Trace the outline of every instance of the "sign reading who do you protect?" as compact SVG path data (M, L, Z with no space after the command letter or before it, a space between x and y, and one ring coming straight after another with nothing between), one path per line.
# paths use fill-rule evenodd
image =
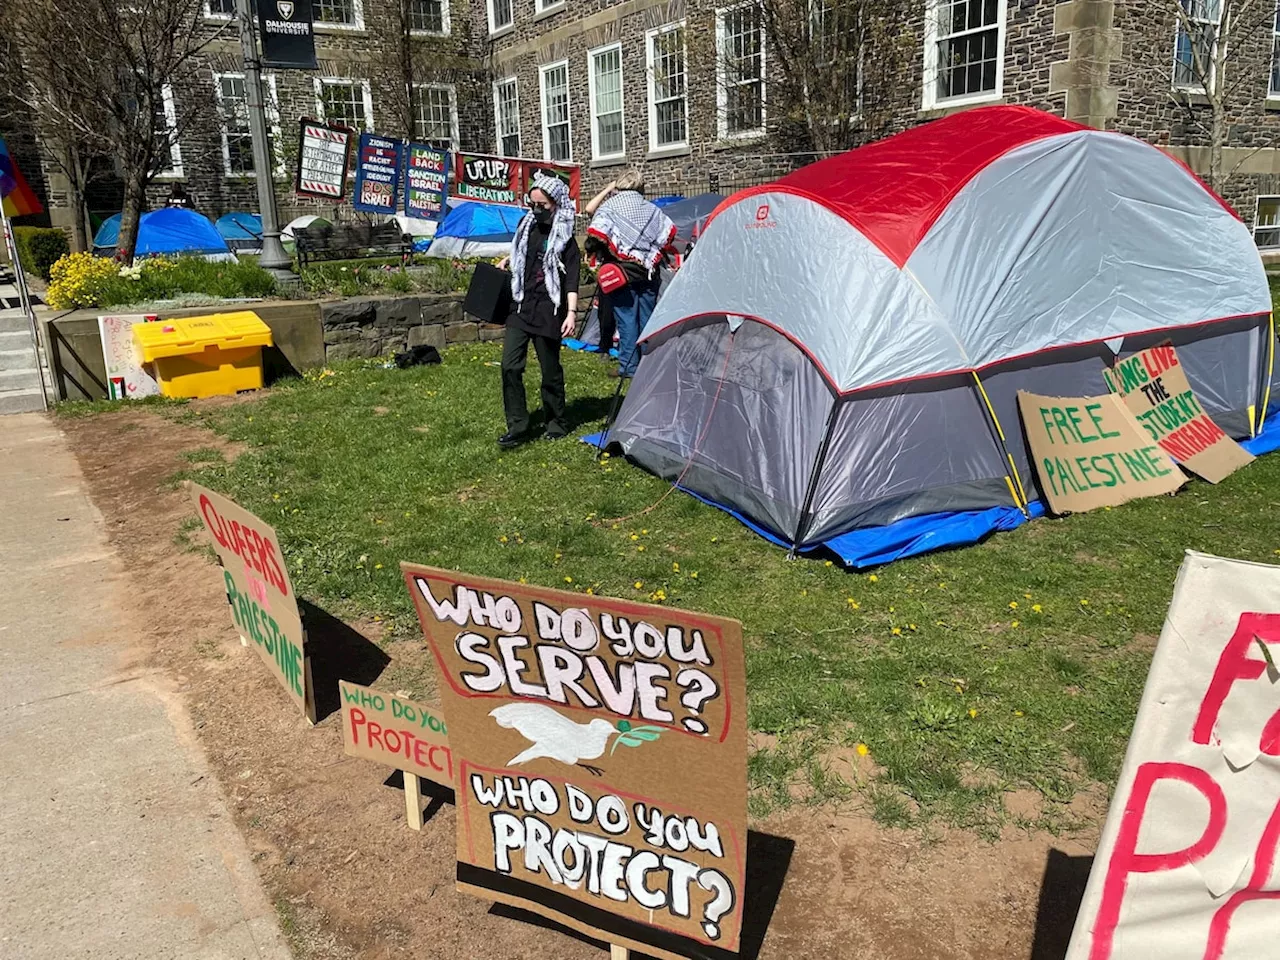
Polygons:
M731 620L402 564L404 574L436 663L456 776L459 888L486 898L532 909L593 936L670 960L739 949L744 893L746 842L746 748L745 677L740 624Z

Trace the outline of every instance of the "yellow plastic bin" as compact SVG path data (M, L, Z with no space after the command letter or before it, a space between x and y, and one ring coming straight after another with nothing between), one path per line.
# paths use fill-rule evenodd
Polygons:
M252 311L241 311L206 316L135 324L132 329L135 354L140 363L153 365L154 373L163 395L178 398L200 398L218 395L232 395L240 391L259 389L263 384L261 348L273 344L270 328Z

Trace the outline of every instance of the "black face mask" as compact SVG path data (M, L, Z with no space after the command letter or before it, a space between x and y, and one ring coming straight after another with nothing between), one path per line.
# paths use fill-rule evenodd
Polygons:
M540 225L545 226L551 224L555 213L551 209L538 208L533 211L533 215L536 222Z

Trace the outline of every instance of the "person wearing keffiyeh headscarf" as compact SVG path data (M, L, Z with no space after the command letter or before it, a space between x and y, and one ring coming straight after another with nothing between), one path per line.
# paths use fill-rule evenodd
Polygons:
M573 235L575 207L566 184L554 175L536 174L527 198L529 210L517 226L509 258L500 266L510 266L512 305L507 323L501 367L504 410L507 430L497 442L506 449L528 440L530 421L523 380L529 343L533 344L541 370L541 396L545 419L545 438L554 439L566 436L564 375L559 356L562 337L572 335L576 321L581 254Z

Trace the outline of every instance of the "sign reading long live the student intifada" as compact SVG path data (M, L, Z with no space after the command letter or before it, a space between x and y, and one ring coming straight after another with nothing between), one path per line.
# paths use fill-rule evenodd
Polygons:
M191 495L223 568L224 585L234 624L246 645L252 646L290 697L312 721L315 717L315 703L305 645L305 637L295 596L274 528L226 498L196 484L190 484Z
M1122 503L1135 498L1174 492L1185 482L1185 476L1155 441L1144 433L1118 397L1112 395L1078 398L1054 398L1018 391L1018 403L1041 488L1053 513L1079 512Z
M1167 341L1118 362L1112 370L1104 372L1108 388L1123 397L1128 408L1151 438L1181 464L1208 481L1216 483L1253 460L1252 456L1230 438L1205 412L1191 387L1173 344Z
M1121 772L1067 954L1067 960L1260 960L1277 956L1277 857L1280 853L1280 629L1280 568L1189 553L1184 561L1156 650Z
M435 661L456 773L459 888L483 897L531 909L598 938L669 960L739 949L744 898L746 839L746 767L745 676L740 623L706 615L527 586L404 563L404 574Z

